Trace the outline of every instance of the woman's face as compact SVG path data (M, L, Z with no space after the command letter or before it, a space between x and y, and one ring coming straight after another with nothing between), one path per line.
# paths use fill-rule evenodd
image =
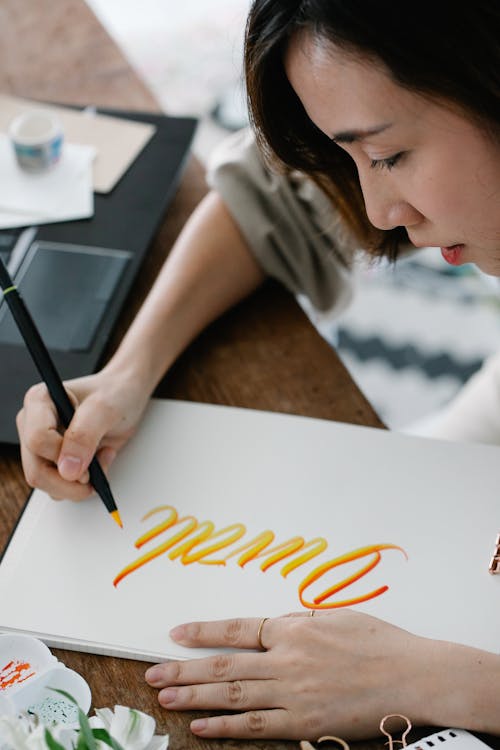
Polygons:
M500 145L495 143L475 124L445 106L432 102L395 84L380 66L303 34L292 40L285 58L287 76L311 120L353 158L357 168L369 219L377 227L383 229L404 226L412 243L418 247L439 246L446 260L455 265L472 262L488 274L500 276Z

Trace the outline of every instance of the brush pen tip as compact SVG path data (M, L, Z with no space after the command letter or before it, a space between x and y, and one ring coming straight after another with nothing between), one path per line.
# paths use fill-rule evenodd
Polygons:
M115 510L110 513L111 516L115 521L120 528L123 528L123 524L118 510Z

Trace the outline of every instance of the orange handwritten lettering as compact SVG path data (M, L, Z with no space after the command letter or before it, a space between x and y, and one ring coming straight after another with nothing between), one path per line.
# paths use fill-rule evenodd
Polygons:
M240 523L233 524L217 531L212 521L199 522L194 516L179 517L174 506L164 505L153 509L143 517L143 521L159 513L166 512L168 517L138 538L134 544L138 549L171 529L175 532L170 537L122 569L116 576L113 582L115 587L126 577L167 552L170 560L180 559L181 564L226 565L227 561L234 557L242 569L251 561L265 558L259 568L264 572L278 563L288 559L280 570L281 576L286 577L291 572L305 565L327 549L329 543L321 536L307 542L299 535L271 547L276 535L270 530L263 531L252 539L237 547L223 557L208 558L239 541L246 534L246 527ZM405 551L395 544L381 543L369 545L353 550L317 565L303 578L298 587L299 599L303 606L310 609L329 609L351 606L372 599L386 592L389 586L383 585L369 592L341 600L332 600L337 594L360 580L380 564L382 557L381 553L387 550L398 550L407 558ZM311 600L306 599L305 591L317 582L331 570L363 558L369 558L367 562L355 572L327 588Z
M304 578L299 587L299 599L304 606L309 608L326 609L346 607L372 599L388 590L388 586L383 586L373 591L363 595L333 603L321 604L327 599L359 580L377 566L381 559L380 550L393 549L398 550L408 557L402 548L391 544L379 544L366 546L340 556L322 564L313 570ZM336 567L372 554L372 559L360 570L327 589L315 598L312 602L308 602L303 595L307 587L318 580L328 571Z

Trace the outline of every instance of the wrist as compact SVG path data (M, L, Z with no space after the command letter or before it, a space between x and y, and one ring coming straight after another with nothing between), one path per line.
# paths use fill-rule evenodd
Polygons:
M425 649L426 655L419 668L419 675L416 682L416 709L418 716L418 723L433 726L444 726L461 728L494 734L500 734L500 701L498 689L500 682L500 656L492 653L453 643L429 640Z
M163 376L172 362L167 359L166 352L161 351L161 347L147 346L139 348L127 346L126 339L102 369L102 373L105 377L109 376L113 378L114 382L119 382L125 385L129 384L134 390L139 391L149 398L159 381Z

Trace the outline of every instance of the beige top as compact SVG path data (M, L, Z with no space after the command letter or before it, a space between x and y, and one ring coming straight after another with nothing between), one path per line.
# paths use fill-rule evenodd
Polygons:
M350 302L353 292L352 264L358 250L352 236L346 230L325 194L303 175L295 174L288 178L270 171L264 163L250 129L233 134L216 150L209 166L208 182L220 194L262 268L271 276L279 280L293 293L307 297L315 310L337 316ZM419 433L443 439L500 444L500 354L490 358L459 394L442 412L431 419Z
M269 170L264 163L251 131L245 130L232 135L217 148L209 164L208 183L220 194L259 263L268 275L280 280L293 294L305 294L316 309L338 314L349 302L352 296L351 267L356 247L353 239L345 229L326 195L308 179L297 173L288 178Z

